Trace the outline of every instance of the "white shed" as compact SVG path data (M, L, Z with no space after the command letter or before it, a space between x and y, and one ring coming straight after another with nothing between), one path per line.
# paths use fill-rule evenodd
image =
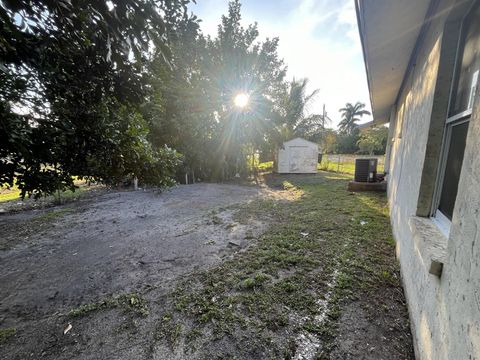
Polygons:
M283 148L280 148L277 153L277 173L317 173L318 153L318 145L302 138L296 138L291 140L290 140L283 143Z

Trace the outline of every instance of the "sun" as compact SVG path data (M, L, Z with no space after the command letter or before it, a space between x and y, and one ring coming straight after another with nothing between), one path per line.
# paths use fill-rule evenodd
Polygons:
M248 105L249 101L249 95L245 93L240 93L235 96L234 101L235 106L239 108L244 108Z

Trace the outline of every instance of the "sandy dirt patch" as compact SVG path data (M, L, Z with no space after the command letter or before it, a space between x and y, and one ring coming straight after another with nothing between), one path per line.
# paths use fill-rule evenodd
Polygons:
M111 192L94 199L41 211L30 211L0 216L0 240L6 250L0 252L0 322L2 328L16 327L18 335L39 336L38 322L54 314L66 314L71 309L113 294L138 292L150 285L167 291L172 281L195 269L214 264L245 246L266 227L261 221L250 223L248 227L232 220L232 211L227 209L231 205L250 201L262 194L260 188L215 184L197 184L188 186L180 186L161 194L150 191ZM16 348L11 354L2 353L2 358L24 358L19 354L25 354L27 349ZM41 355L41 346L24 344L35 356Z

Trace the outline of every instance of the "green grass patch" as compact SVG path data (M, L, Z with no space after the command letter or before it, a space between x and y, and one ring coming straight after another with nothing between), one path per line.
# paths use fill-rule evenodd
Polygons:
M182 333L182 325L174 320L171 314L167 313L162 317L157 326L155 333L155 339L157 340L162 338L167 340L169 344L172 348L176 346L179 340ZM196 337L201 335L192 330L188 335L189 339L187 340L192 341Z
M73 209L59 209L57 210L51 210L41 215L36 216L33 220L41 222L50 222L58 219L68 214L73 212Z
M323 338L326 350L335 332L336 322L340 315L341 302L353 297L356 289L371 290L382 286L393 279L385 274L396 271L396 263L391 261L393 250L385 196L381 194L353 194L345 190L349 176L337 175L334 180L321 175L314 177L276 176L270 181L270 185L288 192L301 192L302 196L292 197L291 201L258 200L239 207L236 216L246 224L250 218L274 217L274 225L258 239L257 243L235 257L210 270L199 272L180 284L174 294L174 317L183 316L194 322L196 331L210 329L217 338L228 337L235 338L239 331L257 331L260 339L270 331L282 331L288 329L293 335L310 328ZM319 326L310 321L299 321L294 319L314 319L322 310L318 303L330 290L333 274L338 274L330 297L326 323ZM273 349L277 348L279 357L287 351L282 344L269 344Z
M70 310L69 316L73 317L77 317L84 316L90 313L101 310L117 308L143 316L148 316L149 312L146 300L145 300L138 294L133 293L131 294L126 294L114 297L109 297L101 301L82 305L77 308Z
M257 169L262 172L272 171L273 169L273 161L269 161L267 162L259 163Z
M13 200L20 199L20 191L1 190L0 193L0 203L2 202L9 201Z
M0 344L4 343L11 337L16 334L17 330L14 328L3 328L5 329L0 329Z
M73 181L77 187L74 191L70 190L63 191L54 193L54 194L41 198L36 201L40 201L46 204L58 205L77 200L83 196L84 196L87 191L95 187L96 186L91 187L87 186L85 182L78 180ZM9 188L5 187L0 188L0 203L9 201L14 200L21 200L21 191L15 186ZM25 200L29 199L27 196Z
M322 162L317 165L318 170L354 175L355 171L355 159L361 157L354 155L348 155L342 154L340 155L323 155ZM384 156L372 156L373 158L377 158L378 160L377 172L381 174L384 170ZM360 158L364 158L367 156L363 156Z

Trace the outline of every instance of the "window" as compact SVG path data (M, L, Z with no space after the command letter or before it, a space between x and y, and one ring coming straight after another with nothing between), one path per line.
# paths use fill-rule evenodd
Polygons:
M443 152L434 204L433 215L441 230L448 236L458 189L460 175L471 113L479 76L480 62L480 8L477 2L464 20L462 27L462 33L458 49L454 82L450 97L450 102L448 114L445 124Z
M439 202L438 209L450 220L451 220L456 197L462 164L469 121L465 121L458 124L452 124L450 131L450 138L448 142L448 148L444 173L445 171Z

